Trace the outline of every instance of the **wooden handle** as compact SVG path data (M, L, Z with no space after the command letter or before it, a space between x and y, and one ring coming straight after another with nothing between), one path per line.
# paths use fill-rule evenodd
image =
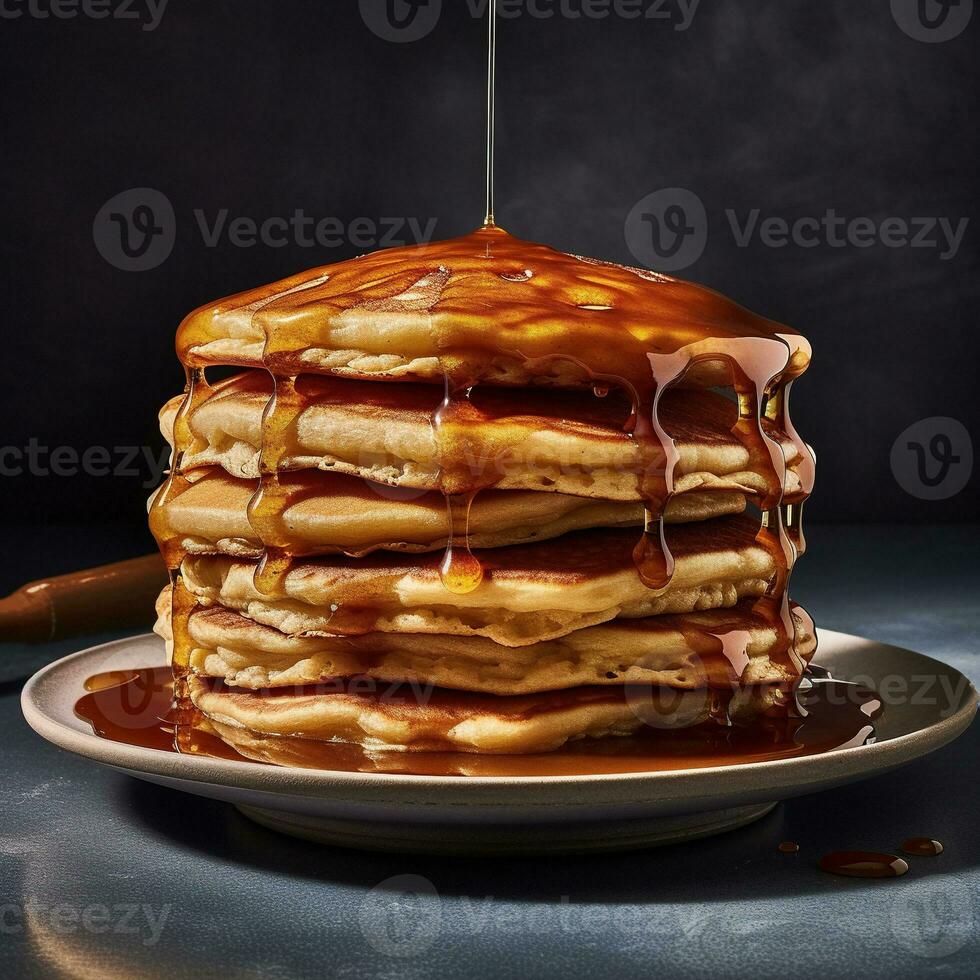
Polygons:
M150 555L28 583L0 601L0 641L40 643L108 629L137 626L151 621L154 600L169 578L160 554Z

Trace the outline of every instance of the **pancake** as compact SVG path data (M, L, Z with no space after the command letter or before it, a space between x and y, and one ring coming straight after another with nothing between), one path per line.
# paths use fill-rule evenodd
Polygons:
M746 515L707 522L673 525L667 529L667 542L676 564L669 588L656 592L643 585L632 558L638 540L635 528L581 531L546 542L477 551L484 573L482 583L466 595L450 593L439 578L439 555L412 556L380 551L356 560L342 557L299 560L270 595L259 591L253 581L255 564L223 556L187 556L181 567L183 583L193 595L206 604L219 604L289 634L360 634L374 632L435 633L484 636L506 646L522 646L553 638L621 616L632 618L733 606L740 598L763 595L777 570L773 549L758 542L758 522Z
M272 367L281 374L316 372L378 380L423 379L440 383L449 374L457 387L476 383L570 385L591 384L593 379L622 377L636 388L650 381L649 353L670 356L683 349L673 374L696 361L686 378L690 383L727 384L732 372L724 357L739 339L771 349L772 361L787 378L803 373L810 360L810 345L796 332L750 312L710 289L657 273L571 255L534 243L517 240L493 225L458 239L385 250L326 266L208 304L191 313L178 328L177 349L182 362L195 366L214 364Z
M750 600L730 609L636 619L622 619L580 630L558 639L511 649L481 637L442 635L373 633L360 636L291 637L218 606L199 609L190 616L189 631L192 642L189 666L199 676L219 679L230 687L253 689L314 685L338 677L364 676L381 681L399 681L501 695L525 694L588 685L654 684L688 690L708 686L724 689L736 684L786 683L795 680L799 672L779 645L779 637L769 620L755 611ZM816 645L811 621L801 610L795 610L798 655L808 661ZM171 644L169 589L164 591L158 604L157 632Z
M619 687L581 687L566 691L505 697L407 685L389 685L364 678L308 689L252 692L233 689L191 676L188 689L193 703L234 746L236 729L244 749L256 734L353 743L365 748L404 751L449 751L514 754L551 751L574 739L629 735L646 726L673 730L730 719L740 724L771 710L784 712L792 696L777 686L743 687L730 695L708 690L677 690L643 685Z
M336 553L364 555L378 548L419 553L446 548L450 525L444 498L438 493L391 488L348 476L310 471L286 474L281 481L290 501L282 513L280 533L288 537L293 555ZM623 527L643 525L642 504L536 492L487 490L477 494L470 510L469 541L474 548L491 548L553 538L572 531L598 527ZM191 554L224 554L253 558L262 557L262 540L249 521L248 506L257 481L236 480L221 470L195 473L196 481L162 506L163 525L184 550ZM740 494L691 492L671 499L665 519L673 523L741 513L746 503Z
M305 377L296 383L301 405L297 417L283 434L283 469L314 468L353 475L388 485L436 490L446 482L453 493L480 487L549 491L618 500L639 501L638 473L642 468L639 443L623 431L632 410L627 398L613 390L604 399L583 393L477 388L469 399L466 419L441 439L431 421L442 400L442 388L418 384L379 384ZM731 431L738 418L735 403L715 392L676 390L666 392L660 408L661 423L675 441L680 456L674 471L675 493L692 491L761 492L766 488L765 470ZM187 419L194 441L183 457L183 470L217 464L234 477L257 478L263 414L272 392L272 379L266 372L250 371L218 383ZM800 489L800 476L792 468L801 461L794 442L767 420L762 424L780 443L788 464L786 492L791 495ZM160 412L161 431L172 446L173 426L182 398L169 401Z

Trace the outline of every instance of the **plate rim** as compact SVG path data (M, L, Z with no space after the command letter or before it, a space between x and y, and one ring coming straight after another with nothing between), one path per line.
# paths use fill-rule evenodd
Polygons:
M42 709L36 694L52 675L78 660L114 652L140 642L159 640L151 633L125 637L80 650L47 664L28 679L21 692L21 709L27 723L39 736L65 751L130 774L269 793L274 795L320 797L328 790L418 790L428 788L470 790L470 803L479 806L511 806L515 803L479 797L481 791L534 787L556 789L599 785L609 789L656 787L664 791L658 798L665 802L717 795L717 779L724 774L734 781L761 769L784 777L771 783L774 797L785 787L808 781L791 779L797 771L819 770L824 781L839 776L843 781L857 774L876 775L943 747L964 732L975 716L980 698L974 684L959 669L924 654L850 634L822 628L818 632L823 638L877 644L918 658L926 666L932 664L963 679L966 685L956 711L935 723L870 745L833 750L824 754L703 768L642 772L560 775L498 776L428 775L287 768L251 761L228 760L180 754L117 742L75 729ZM371 802L378 804L405 802L395 797L384 799L372 797ZM535 806L534 800L520 800L518 806ZM674 787L684 787L685 792L671 793ZM555 805L555 800L537 805ZM362 796L350 802L364 802ZM704 783L704 792L695 789Z

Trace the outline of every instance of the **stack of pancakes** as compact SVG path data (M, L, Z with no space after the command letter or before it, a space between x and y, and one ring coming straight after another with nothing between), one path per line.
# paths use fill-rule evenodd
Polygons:
M640 729L742 723L785 708L814 645L812 623L784 592L803 535L784 518L798 510L812 483L812 458L787 420L785 391L809 360L803 339L697 286L520 242L492 227L450 242L386 251L330 266L196 310L179 329L178 351L188 371L188 390L161 410L161 429L174 448L172 475L151 501L151 524L174 574L174 587L160 597L158 630L171 642L176 671L194 705L228 741L247 753L269 735L350 742L372 749L522 753L553 750L571 739L631 734ZM220 365L240 372L212 383L206 370Z

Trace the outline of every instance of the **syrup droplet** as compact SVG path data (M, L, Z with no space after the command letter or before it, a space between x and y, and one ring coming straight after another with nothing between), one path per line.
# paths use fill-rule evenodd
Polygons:
M853 877L882 879L902 876L908 872L909 866L902 858L890 854L861 851L837 851L825 855L819 862L820 869L831 874Z
M447 590L456 595L464 595L473 591L481 584L483 577L483 569L478 559L464 546L455 545L451 543L445 553L443 561L440 567L440 577Z
M944 850L944 846L940 841L925 837L915 837L904 840L901 846L901 850L906 854L918 856L935 856L941 854Z
M608 385L600 384L596 384L593 388L594 395L598 398L605 398L609 393L610 389Z
M510 273L500 273L500 278L510 282L514 282L517 283L530 281L533 277L533 271L529 269L526 269L522 271Z
M483 569L479 560L470 549L468 541L469 513L474 494L451 494L446 496L449 516L450 534L443 560L440 566L440 577L443 584L453 594L464 595L474 591L483 581Z
M796 842L788 841L784 841L778 844L778 851L787 854L794 854L799 852L799 846Z
M663 520L647 510L647 526L633 552L634 564L643 583L652 590L663 590L670 584L674 569L674 560L667 547L664 539Z

